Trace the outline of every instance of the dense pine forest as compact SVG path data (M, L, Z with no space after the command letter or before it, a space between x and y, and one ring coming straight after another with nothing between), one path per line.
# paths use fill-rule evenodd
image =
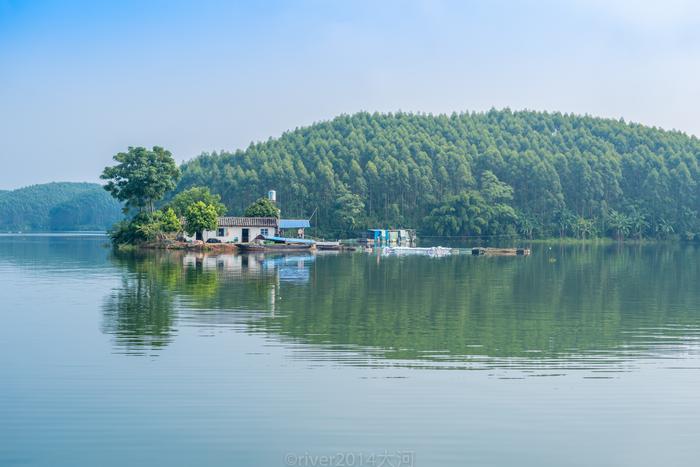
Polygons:
M692 238L700 232L698 209L700 200L699 177L700 142L696 137L622 121L557 113L522 111L507 110L446 115L357 113L288 132L278 138L251 145L243 151L204 154L184 164L177 192L192 186L206 186L219 195L232 214L241 213L245 207L269 189L276 189L284 217L307 217L316 211L313 221L319 234L339 236L371 227L396 227L417 228L423 235L450 236L521 235L525 237L571 236L576 237Z
M122 217L121 205L110 196L99 184L87 183L46 183L14 190L0 192L0 231L66 231L89 230L106 230Z

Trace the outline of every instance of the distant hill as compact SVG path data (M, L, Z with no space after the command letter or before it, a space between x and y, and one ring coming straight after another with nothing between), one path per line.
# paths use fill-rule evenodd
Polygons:
M0 231L60 231L105 230L122 217L121 205L110 196L99 184L81 183L57 182L30 186L10 191L0 191Z
M423 234L448 236L520 234L527 236L583 236L600 235L662 237L679 235L687 238L700 234L700 140L685 134L616 120L566 114L526 111L503 110L447 115L357 113L291 131L239 151L204 154L184 164L178 191L194 185L204 185L220 195L231 213L241 213L246 205L270 189L276 189L283 216L306 217L317 211L313 220L320 234L338 235L368 227L404 227L420 229Z

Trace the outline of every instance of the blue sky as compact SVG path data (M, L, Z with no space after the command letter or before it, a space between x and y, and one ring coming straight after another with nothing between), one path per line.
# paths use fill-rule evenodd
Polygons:
M299 126L362 110L387 112L399 110L438 113L495 108L554 110L619 118L700 135L700 6L685 0L650 2L629 0L513 1L257 1L243 2L189 1L0 1L0 190L49 181L95 181L113 154L131 145L160 145L170 149L179 162L205 151L242 148Z

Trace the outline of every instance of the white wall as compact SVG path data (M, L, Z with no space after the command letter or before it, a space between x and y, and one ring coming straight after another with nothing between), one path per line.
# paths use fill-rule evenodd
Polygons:
M242 243L242 235L243 227L222 227L224 235L219 237L219 230L211 231L203 231L203 241L206 241L211 238L216 238L225 243ZM265 230L267 230L266 235L275 235L275 229L271 227L266 228L264 227L246 227L249 232L249 241L251 241ZM195 239L195 235L184 234L186 241L191 241Z

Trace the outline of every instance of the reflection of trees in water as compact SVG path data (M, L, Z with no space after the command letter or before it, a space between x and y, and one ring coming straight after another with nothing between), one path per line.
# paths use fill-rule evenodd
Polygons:
M133 352L140 353L144 349L156 349L167 345L170 341L174 332L173 321L174 295L146 273L141 272L134 274L125 274L120 288L116 289L107 298L103 306L104 320L103 330L107 333L114 335L117 345L125 348L128 353Z
M103 331L114 336L116 345L130 353L141 353L160 348L168 344L177 330L175 324L177 309L183 306L194 312L199 309L217 309L228 304L220 299L219 289L224 282L237 299L237 305L253 296L262 301L270 301L269 277L275 268L263 268L262 259L252 256L243 258L232 255L221 255L185 254L178 252L153 251L132 253L114 253L110 260L122 270L121 284L105 299L103 307ZM210 313L201 319L212 320Z
M700 294L696 285L700 276L696 248L675 245L667 247L579 248L546 250L529 258L467 258L459 256L435 260L427 258L383 259L378 265L361 257L329 259L315 265L313 290L286 295L285 312L274 319L264 318L250 325L257 330L275 332L304 342L366 348L384 357L418 359L460 359L466 356L523 357L530 359L560 358L572 355L600 353L602 357L621 357L623 348L629 355L676 349L697 337L700 324Z
M156 349L167 345L175 332L174 325L174 312L175 292L180 272L176 262L165 256L156 256L137 254L115 254L111 259L122 268L121 286L114 289L106 299L103 306L103 328L104 332L114 335L118 346L125 348L127 352L139 353L148 349Z
M476 258L459 256L437 259L420 257L379 259L365 254L326 256L312 262L262 259L254 257L218 257L184 258L172 253L113 259L124 268L124 284L105 301L105 331L115 334L118 345L150 347L167 344L175 330L173 306L186 306L188 318L207 325L243 324L250 330L313 345L323 344L341 348L368 349L375 355L392 358L461 360L475 355L500 358L519 357L534 360L567 358L576 353L609 358L677 350L700 333L700 290L696 285L700 276L700 255L695 247L679 245L651 246L538 248L530 258ZM281 280L280 267L300 268L287 282Z

